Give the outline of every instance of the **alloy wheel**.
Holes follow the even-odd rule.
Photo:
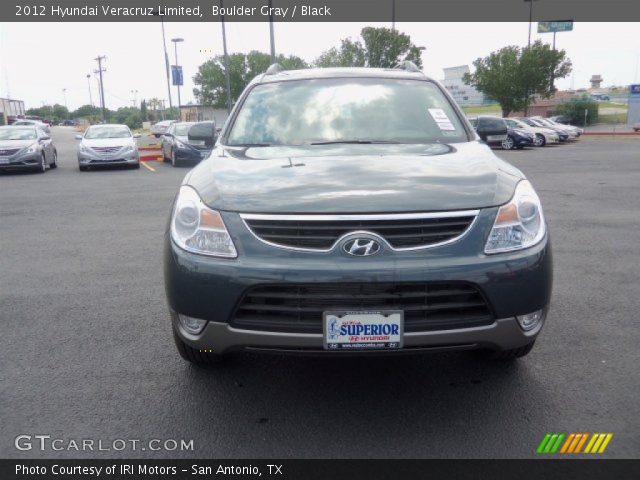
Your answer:
[[[510,150],[514,148],[514,142],[512,138],[508,136],[502,142],[502,148],[506,150]]]

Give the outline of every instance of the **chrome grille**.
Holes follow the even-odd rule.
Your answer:
[[[462,282],[442,282],[438,283],[380,283],[284,284],[262,285],[251,288],[246,292],[238,306],[232,321],[234,327],[244,329],[301,333],[322,333],[323,312],[334,310],[404,310],[404,328],[406,332],[428,331],[467,328],[491,324],[494,317],[485,298],[476,286]]]
[[[241,216],[249,229],[260,239],[271,244],[283,247],[325,251],[330,250],[341,237],[349,233],[365,231],[377,234],[386,240],[393,248],[398,250],[433,246],[453,241],[465,233],[476,218],[478,211],[445,212],[417,214],[349,215],[277,215],[243,214]]]
[[[112,155],[120,151],[123,147],[121,146],[115,146],[111,147],[91,147],[94,151],[101,155],[108,156],[108,155]]]
[[[15,149],[0,149],[0,156],[10,156],[16,153],[21,149],[17,148]]]

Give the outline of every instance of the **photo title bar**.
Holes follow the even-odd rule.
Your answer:
[[[531,0],[301,0],[228,0],[222,2],[214,0],[178,0],[174,1],[140,0],[16,0],[0,2],[0,20],[12,22],[122,22],[156,21],[161,18],[165,21],[201,21],[216,22],[222,20],[234,22],[262,22],[272,20],[278,22],[328,21],[333,22],[393,22],[480,21],[529,21]],[[640,2],[625,0],[533,0],[532,15],[534,21],[548,21],[563,19],[588,22],[640,21]]]

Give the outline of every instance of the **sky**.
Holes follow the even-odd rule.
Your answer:
[[[65,104],[72,110],[89,102],[89,87],[86,75],[98,68],[95,59],[98,55],[106,55],[104,79],[106,106],[111,109],[130,105],[144,98],[168,99],[160,23],[130,23],[0,23],[0,96],[24,100],[27,108],[56,103]],[[588,87],[591,74],[602,74],[604,86],[640,83],[640,23],[577,23],[573,32],[557,33],[557,47],[566,51],[574,66],[573,74],[555,83],[561,89]],[[395,28],[409,35],[416,45],[426,47],[422,57],[424,72],[439,81],[444,77],[443,68],[470,64],[476,59],[507,45],[527,46],[528,23],[441,23],[397,23]],[[387,24],[325,22],[321,23],[275,23],[275,41],[277,53],[297,55],[310,62],[327,49],[339,45],[341,38],[357,38],[361,29],[366,26],[391,26]],[[174,63],[174,47],[171,38],[182,37],[185,41],[178,46],[179,63],[183,66],[185,83],[181,90],[182,105],[194,100],[192,78],[200,64],[216,54],[222,54],[221,25],[217,23],[187,23],[167,22],[165,26],[170,63]],[[269,52],[269,23],[228,23],[226,27],[229,53],[257,50]],[[91,89],[94,104],[98,104],[98,84],[92,72]],[[552,41],[552,34],[537,34],[534,22],[532,40]],[[172,98],[176,104],[176,87],[172,87]]]

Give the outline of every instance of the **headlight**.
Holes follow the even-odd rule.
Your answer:
[[[171,218],[171,236],[178,246],[187,251],[200,254],[221,257],[233,258],[237,257],[236,249],[220,214],[216,211],[209,209],[202,201],[194,189],[187,186],[181,186]]]
[[[126,146],[123,153],[126,153],[135,151],[135,146],[132,144],[130,144]]]
[[[177,139],[175,139],[174,142],[174,144],[176,147],[186,149],[184,148],[189,148],[189,146],[183,142]]]
[[[36,143],[35,143],[24,149],[22,153],[24,154],[28,154],[36,152],[38,148],[38,144]]]
[[[80,143],[79,147],[79,151],[82,152],[89,152],[89,148],[87,147],[82,143]]]
[[[485,247],[485,253],[490,254],[518,250],[530,247],[538,243],[543,238],[546,228],[541,203],[534,189],[527,180],[522,180],[517,185],[513,196],[510,202],[500,207]]]

